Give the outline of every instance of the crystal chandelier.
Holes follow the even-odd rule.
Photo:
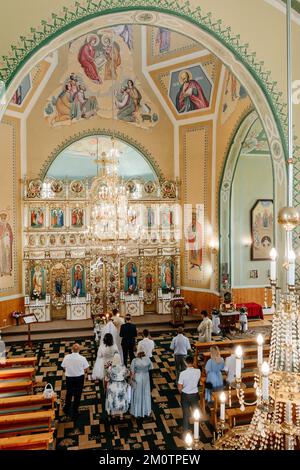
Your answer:
[[[289,450],[300,449],[300,301],[295,292],[295,255],[292,244],[292,231],[299,223],[299,213],[293,206],[293,163],[292,122],[291,65],[291,0],[287,0],[287,33],[288,55],[288,148],[289,155],[288,164],[288,206],[280,210],[278,216],[278,222],[286,230],[286,248],[287,260],[284,266],[287,271],[287,292],[278,296],[280,301],[276,302],[277,279],[277,253],[275,249],[271,250],[270,280],[272,292],[272,304],[273,316],[269,363],[264,363],[261,368],[257,404],[250,425],[234,427],[227,432],[228,428],[225,421],[225,413],[223,412],[217,427],[220,438],[215,443],[216,449],[253,450]]]
[[[99,140],[97,137],[97,156],[96,160],[97,168],[97,176],[93,180],[90,191],[91,207],[89,234],[90,240],[94,242],[106,242],[102,248],[110,250],[118,243],[127,239],[128,196],[128,194],[125,183],[118,175],[118,151],[115,146],[114,138],[112,138],[112,148],[108,153],[102,152],[99,158]]]

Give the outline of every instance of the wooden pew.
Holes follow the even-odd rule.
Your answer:
[[[1,398],[1,394],[13,394],[11,393],[18,394],[28,394],[32,393],[33,389],[33,385],[32,381],[28,379],[23,379],[25,380],[21,380],[9,381],[7,380],[0,382],[0,396]]]
[[[27,412],[29,411],[51,409],[49,410],[54,410],[55,401],[55,397],[49,398],[44,398],[43,394],[38,394],[36,395],[26,395],[18,396],[14,397],[0,398],[0,416],[2,414]]]
[[[4,415],[0,415],[0,437],[9,437],[24,434],[47,432],[52,431],[52,426],[54,419],[54,410],[48,410],[46,411],[36,411],[24,413],[20,413]]]
[[[214,401],[214,405],[213,406],[210,410],[211,415],[210,418],[211,424],[215,427],[217,423],[218,417],[218,412],[220,407],[220,403],[219,396],[221,392],[217,392],[212,392],[212,397]],[[252,387],[251,388],[247,388],[243,389],[245,401],[250,401],[252,402],[256,400],[256,389]],[[236,389],[231,389],[231,403],[237,403],[237,393]],[[226,397],[227,401],[226,402],[226,408],[230,410],[228,402],[229,398],[229,392],[228,390],[224,390]]]
[[[252,405],[250,406],[245,406],[245,410],[241,411],[239,407],[234,408],[230,408],[225,411],[225,417],[228,421],[229,427],[232,428],[235,423],[237,419],[249,417],[249,421],[252,416],[256,408],[256,405]]]
[[[0,381],[3,380],[7,379],[22,378],[26,379],[27,378],[33,380],[35,373],[35,368],[33,367],[28,367],[24,368],[14,368],[10,369],[6,368],[2,370],[0,370]]]
[[[253,347],[254,348],[247,347],[249,348],[243,348],[243,357],[247,356],[247,358],[253,356],[257,356],[257,348]],[[220,354],[224,359],[232,354],[232,350],[220,350]],[[203,353],[204,363],[205,364],[210,357],[210,352],[208,351]],[[269,353],[270,349],[270,345],[264,345],[263,349],[263,353],[265,354]]]
[[[239,345],[243,347],[251,345],[257,348],[257,342],[256,338],[247,338],[243,339],[235,339],[231,340],[227,339],[223,341],[200,342],[196,341],[193,345],[195,349],[194,358],[194,367],[198,369],[198,358],[201,351],[205,354],[209,352],[210,347],[215,346],[219,347],[221,354],[223,348],[228,348],[232,346],[232,345],[237,346]],[[270,343],[270,337],[266,336],[264,339],[264,346]]]
[[[35,367],[37,362],[37,358],[35,357],[21,357],[16,356],[14,357],[0,360],[0,368],[7,368],[25,366],[31,367],[29,366]]]
[[[50,432],[30,435],[17,436],[17,437],[0,438],[0,450],[48,450],[51,445],[53,441],[53,431]]]

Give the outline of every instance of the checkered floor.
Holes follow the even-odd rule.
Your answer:
[[[63,340],[50,342],[46,341],[34,343],[32,353],[29,349],[25,350],[26,355],[37,355],[38,363],[36,378],[38,382],[34,392],[42,392],[47,382],[51,383],[57,395],[55,446],[57,450],[74,449],[139,449],[146,450],[151,449],[172,450],[185,447],[180,430],[182,423],[182,414],[180,404],[180,398],[176,388],[175,381],[174,359],[169,348],[173,334],[168,332],[161,335],[152,335],[157,347],[154,352],[153,376],[154,382],[154,388],[152,392],[152,416],[141,420],[137,420],[127,413],[123,421],[109,419],[103,409],[103,395],[99,383],[86,381],[83,392],[80,409],[80,417],[78,423],[80,434],[74,433],[74,422],[64,423],[60,422],[66,390],[61,363],[66,353],[69,353],[74,341]],[[82,345],[82,352],[92,367],[96,358],[97,346],[92,339],[82,339],[77,341]],[[203,448],[209,449],[213,433],[213,429],[209,421],[201,421],[200,433]],[[23,345],[16,345],[8,347],[8,356],[25,354]],[[191,340],[197,339],[188,333]]]

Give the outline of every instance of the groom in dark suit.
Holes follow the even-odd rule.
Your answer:
[[[136,327],[135,325],[131,323],[131,317],[128,313],[125,318],[125,324],[122,325],[120,331],[120,336],[122,339],[121,343],[123,352],[124,361],[124,365],[127,366],[127,361],[128,355],[129,353],[130,364],[134,357],[134,352],[136,343],[137,331]]]

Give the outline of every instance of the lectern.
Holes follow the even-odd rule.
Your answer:
[[[171,305],[172,317],[171,324],[174,326],[184,326],[184,314],[185,302],[183,297],[175,297],[170,301]]]

